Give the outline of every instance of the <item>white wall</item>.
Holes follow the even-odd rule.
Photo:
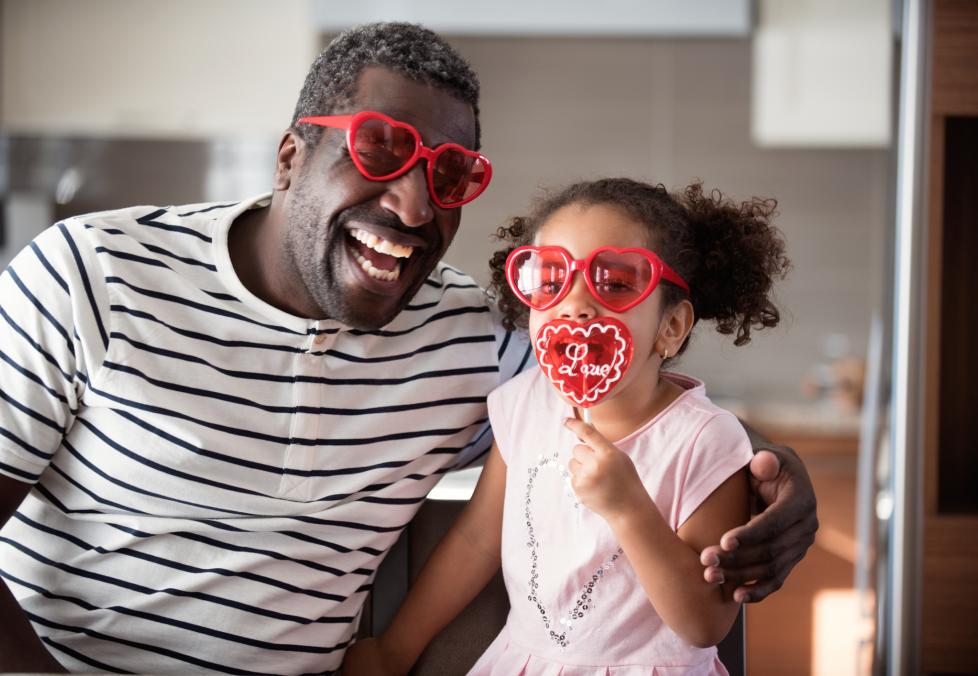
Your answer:
[[[162,137],[203,137],[248,134],[276,135],[287,126],[304,76],[317,51],[317,33],[312,23],[309,0],[3,0],[2,11],[0,122],[5,133],[30,134]]]

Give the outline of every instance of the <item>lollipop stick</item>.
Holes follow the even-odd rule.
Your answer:
[[[591,420],[590,408],[584,408],[583,411],[583,421],[588,424],[590,424]]]

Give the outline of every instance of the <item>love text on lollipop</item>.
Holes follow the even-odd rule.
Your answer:
[[[626,325],[612,317],[599,317],[584,323],[579,323],[562,319],[552,320],[541,327],[534,342],[534,352],[545,374],[562,395],[578,406],[585,408],[592,406],[608,394],[623,376],[631,362],[633,352],[631,335]]]

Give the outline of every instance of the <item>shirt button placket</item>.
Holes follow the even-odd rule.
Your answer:
[[[326,362],[324,353],[335,340],[336,333],[322,333],[323,327],[317,321],[306,341],[306,349],[295,357],[295,371],[296,381],[293,387],[293,406],[313,409],[322,407],[325,385],[314,380],[325,376]],[[288,469],[308,471],[313,468],[318,447],[307,442],[319,438],[319,421],[321,416],[314,412],[297,412],[293,416],[291,431],[292,439],[286,461]],[[293,500],[308,500],[313,498],[310,492],[314,483],[306,476],[291,474],[283,478],[282,490]]]

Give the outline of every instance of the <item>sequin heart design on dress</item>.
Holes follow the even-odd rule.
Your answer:
[[[558,453],[547,456],[541,455],[537,463],[528,467],[524,509],[525,522],[528,536],[526,544],[529,549],[531,565],[528,584],[529,592],[527,600],[538,608],[541,620],[551,639],[563,652],[569,645],[568,635],[577,621],[582,619],[594,606],[593,595],[595,588],[615,566],[618,559],[624,555],[620,547],[597,568],[575,598],[575,605],[562,615],[558,615],[559,631],[553,621],[554,615],[548,611],[538,596],[540,574],[538,565],[540,544],[535,535],[532,513],[533,509],[533,487],[540,470],[550,468],[559,473],[573,502],[574,508],[579,510],[580,504],[572,489],[570,472],[558,460]]]
[[[545,374],[561,394],[578,406],[589,408],[610,392],[613,387],[623,376],[631,361],[633,352],[631,335],[626,325],[613,317],[599,317],[584,323],[561,319],[552,320],[541,327],[534,342],[535,354]]]

